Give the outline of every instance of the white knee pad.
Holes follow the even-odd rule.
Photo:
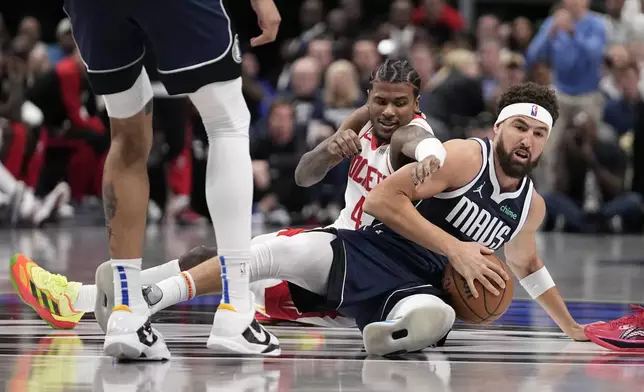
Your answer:
[[[405,298],[398,302],[389,313],[385,321],[368,324],[363,331],[363,339],[367,353],[371,355],[385,355],[389,354],[419,351],[435,344],[448,334],[455,321],[455,313],[453,309],[439,298],[428,294],[416,294]]]
[[[129,89],[118,93],[102,95],[108,115],[112,118],[128,118],[133,116],[140,112],[144,107],[153,97],[153,92],[150,80],[144,66],[139,76],[134,83]]]
[[[242,86],[241,77],[230,81],[212,83],[202,87],[194,93],[189,94],[190,99],[197,109],[203,121],[209,140],[214,137],[248,137],[250,122],[250,114],[242,93]]]

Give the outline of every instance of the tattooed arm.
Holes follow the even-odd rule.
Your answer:
[[[322,180],[328,172],[345,158],[359,153],[360,143],[358,137],[359,130],[369,121],[369,115],[367,107],[363,106],[352,113],[341,125],[337,132],[322,142],[312,150],[303,155],[297,166],[295,173],[295,181],[297,185],[304,187],[312,186]]]

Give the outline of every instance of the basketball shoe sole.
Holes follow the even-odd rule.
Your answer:
[[[363,340],[367,354],[383,356],[419,351],[436,344],[446,336],[455,322],[455,313],[454,309],[435,296],[424,294],[416,294],[403,299],[391,310],[386,321],[369,323],[363,330]]]

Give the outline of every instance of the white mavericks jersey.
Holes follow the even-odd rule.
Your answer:
[[[369,120],[359,132],[362,150],[361,154],[352,158],[348,175],[348,180],[345,195],[345,205],[338,218],[330,227],[341,229],[357,229],[362,226],[371,224],[374,217],[363,212],[363,205],[367,195],[378,184],[394,172],[390,160],[390,146],[388,142],[378,146],[375,136],[372,132],[373,128]],[[416,115],[409,125],[418,125],[433,135],[433,131],[422,115]]]

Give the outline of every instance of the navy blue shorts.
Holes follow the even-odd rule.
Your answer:
[[[420,248],[399,237],[394,237],[371,226],[366,226],[358,230],[315,229],[335,234],[336,238],[331,242],[334,258],[330,272],[326,296],[319,296],[289,282],[290,291],[295,305],[300,312],[320,312],[336,310],[345,316],[354,318],[361,331],[368,323],[384,320],[396,303],[407,296],[417,294],[429,294],[437,296],[447,302],[448,298],[442,289],[442,275],[448,260],[443,256]]]
[[[131,87],[141,72],[147,43],[151,46],[156,58],[160,79],[170,94],[191,93],[210,83],[235,79],[241,75],[241,55],[238,39],[231,21],[223,5],[223,0],[64,0],[64,7],[72,22],[74,36],[87,69],[91,86],[96,94],[110,94],[123,91]]]

